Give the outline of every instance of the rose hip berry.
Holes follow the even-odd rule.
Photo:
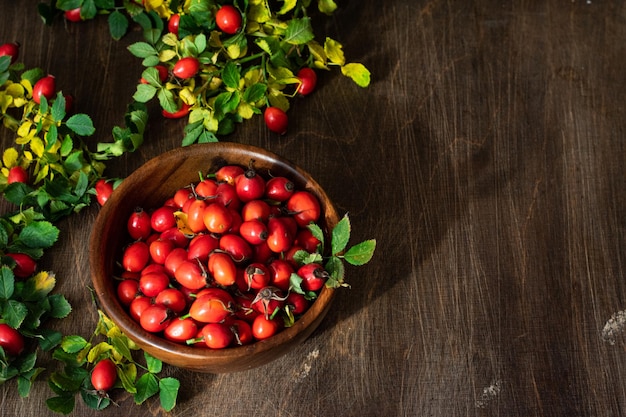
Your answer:
[[[288,116],[282,109],[275,107],[269,106],[271,107],[267,107],[264,113],[264,120],[269,130],[280,135],[286,134],[288,126]]]
[[[33,87],[33,100],[38,104],[40,104],[42,96],[49,100],[56,94],[56,84],[55,77],[51,75],[47,75],[38,80]]]
[[[217,12],[215,16],[216,24],[224,33],[232,35],[236,33],[241,29],[242,25],[242,17],[240,12],[234,7],[230,5],[223,5]]]

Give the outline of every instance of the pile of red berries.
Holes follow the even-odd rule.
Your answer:
[[[171,341],[218,349],[246,344],[272,336],[304,314],[326,282],[329,274],[319,262],[301,263],[301,256],[320,252],[320,241],[308,225],[317,224],[321,214],[320,202],[312,192],[296,187],[293,181],[283,176],[263,176],[251,166],[247,167],[236,165],[223,166],[212,175],[180,189],[161,206],[150,210],[138,207],[128,218],[127,227],[130,243],[124,248],[120,262],[123,271],[117,286],[117,295],[132,317],[147,331],[159,334]]]

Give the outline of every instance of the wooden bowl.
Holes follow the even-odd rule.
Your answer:
[[[219,142],[178,148],[150,160],[130,175],[116,188],[111,197],[102,208],[93,226],[89,251],[92,281],[101,308],[120,328],[126,335],[145,351],[171,365],[199,372],[222,373],[246,370],[265,364],[279,357],[304,340],[314,331],[329,310],[335,291],[325,287],[306,313],[290,327],[267,339],[247,345],[223,349],[200,348],[178,344],[144,330],[130,316],[117,299],[113,275],[116,259],[120,258],[121,250],[128,242],[125,222],[136,207],[155,208],[159,206],[178,189],[199,179],[199,173],[215,172],[218,167],[227,163],[247,166],[252,159],[258,172],[269,171],[274,175],[283,175],[293,180],[297,187],[312,192],[319,198],[322,209],[320,224],[325,231],[331,230],[338,222],[338,215],[332,203],[324,191],[308,173],[286,160],[266,150],[241,144]]]

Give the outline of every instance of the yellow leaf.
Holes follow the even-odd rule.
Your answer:
[[[31,140],[30,141],[30,147],[34,154],[41,158],[43,156],[44,150],[44,144],[42,140],[37,136],[33,136]]]
[[[18,108],[22,107],[28,103],[29,103],[29,100],[27,98],[21,97],[17,97],[13,99],[13,105]]]
[[[8,169],[4,167],[3,166],[0,170],[0,172],[5,179],[8,178],[9,173],[9,169]]]
[[[278,90],[274,89],[270,89],[270,93],[268,96],[269,101],[271,106],[277,107],[281,109],[286,112],[290,106],[289,101],[285,95]]]
[[[277,13],[279,15],[283,15],[287,13],[293,9],[296,5],[297,4],[297,0],[284,0],[283,6],[281,8]]]
[[[219,88],[222,85],[223,81],[221,78],[217,77],[213,77],[210,82],[209,85],[209,89],[211,90],[215,90]]]
[[[370,82],[370,72],[363,64],[357,63],[350,63],[341,67],[341,70],[344,75],[350,77],[355,83],[361,87],[367,87]]]
[[[213,133],[217,132],[219,121],[215,118],[213,114],[211,113],[209,117],[205,117],[204,122],[203,124],[206,130]]]
[[[257,83],[261,81],[262,79],[262,72],[260,68],[253,68],[249,70],[244,74],[245,86],[247,86],[248,87]]]
[[[52,291],[56,284],[56,281],[54,273],[50,273],[46,271],[41,271],[29,279],[31,279],[36,293],[47,294]]]
[[[239,57],[241,53],[241,48],[236,44],[230,44],[226,49],[227,55],[228,53],[229,58],[234,59],[240,58]]]
[[[107,337],[110,338],[121,336],[122,336],[122,333],[118,326],[114,326],[110,328],[109,329],[106,334]]]
[[[100,318],[97,325],[95,332],[95,334],[104,335],[108,333],[111,328],[117,327],[114,322],[113,322],[106,316],[102,310],[98,310],[99,316]]]
[[[176,35],[172,33],[168,33],[161,37],[162,42],[167,45],[175,47],[178,43],[178,39]]]
[[[20,84],[26,89],[27,93],[26,95],[28,96],[32,96],[33,87],[29,80],[27,79],[22,79],[21,81],[20,79]]]
[[[4,152],[2,158],[4,166],[11,168],[12,167],[17,165],[18,163],[18,159],[19,155],[18,151],[14,148],[10,147],[12,148],[7,148]]]
[[[29,151],[24,151],[23,155],[25,159],[26,160],[30,163],[33,159],[33,156],[31,152]]]
[[[255,113],[254,112],[252,106],[246,102],[242,100],[242,102],[241,100],[237,109],[237,113],[244,119],[249,119],[253,117]]]
[[[160,51],[158,56],[160,62],[166,62],[171,60],[177,56],[176,50],[168,49],[167,49]]]
[[[24,97],[25,95],[25,89],[21,84],[17,83],[10,83],[5,90],[7,94],[8,94],[15,98],[20,97]]]
[[[0,108],[2,111],[2,113],[6,113],[7,109],[10,107],[13,102],[13,97],[9,95],[2,92],[1,94],[0,92]]]
[[[178,230],[182,232],[184,234],[193,235],[194,233],[189,227],[187,221],[187,214],[181,211],[176,211],[174,214]]]
[[[315,62],[319,62],[321,65],[321,67],[326,67],[327,57],[326,53],[323,47],[318,42],[313,40],[307,43],[307,45],[311,54],[314,58]]]
[[[182,101],[190,105],[194,105],[196,102],[196,97],[191,90],[187,88],[183,88],[185,89],[180,90],[179,95]]]
[[[87,343],[87,345],[77,354],[76,359],[78,363],[82,363],[87,357],[88,354],[91,349],[92,345],[91,343]]]
[[[87,355],[87,359],[89,363],[93,363],[97,361],[100,357],[102,355],[105,353],[113,350],[113,347],[109,343],[105,342],[100,342],[91,349]]]
[[[266,3],[264,2],[260,2],[257,4],[250,4],[246,17],[247,15],[248,22],[264,23],[269,21],[271,18],[271,13]],[[258,25],[257,28],[258,31]]]
[[[205,118],[210,116],[210,110],[202,108],[198,108],[196,109],[192,109],[189,115],[188,121],[190,124],[195,123],[201,121],[203,121]]]
[[[271,78],[272,78],[278,82],[285,83],[291,83],[286,80],[296,79],[292,71],[285,67],[280,67],[276,68],[268,65],[268,72]],[[297,80],[294,82],[298,82]]]
[[[30,130],[33,123],[29,121],[25,121],[18,129],[16,133],[17,133],[17,135],[21,137],[25,137],[29,136]]]
[[[218,31],[212,31],[209,37],[208,42],[209,46],[213,48],[220,48],[222,47],[222,43],[220,37],[220,32]]]
[[[324,46],[324,50],[329,60],[333,63],[342,66],[345,64],[345,57],[342,49],[342,45],[338,42],[332,39],[327,37]]]

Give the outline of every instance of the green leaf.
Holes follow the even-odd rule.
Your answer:
[[[110,341],[113,348],[127,360],[132,361],[131,351],[129,347],[129,342],[128,338],[124,335],[116,336],[111,337]]]
[[[158,381],[155,375],[151,373],[145,373],[138,379],[135,385],[137,389],[137,391],[134,396],[135,404],[141,404],[154,395],[159,391]]]
[[[362,242],[350,248],[343,256],[346,261],[351,264],[357,266],[363,265],[370,261],[373,256],[375,250],[376,244],[376,240],[372,239]]]
[[[97,392],[93,390],[81,389],[80,394],[83,401],[89,408],[96,410],[102,410],[108,407],[111,403],[111,399],[108,397],[104,397],[100,396]]]
[[[188,146],[196,142],[199,137],[204,130],[204,127],[201,121],[186,125],[184,131],[185,131],[185,135],[182,142],[182,146]]]
[[[299,294],[305,294],[305,292],[302,288],[301,286],[303,279],[295,272],[290,275],[290,279],[289,290]]]
[[[70,135],[66,135],[62,142],[61,147],[59,151],[61,156],[66,158],[73,149],[73,141]]]
[[[36,352],[31,352],[29,353],[25,353],[16,358],[12,365],[19,369],[19,373],[23,374],[33,370],[36,363],[37,357]]]
[[[290,20],[287,27],[284,40],[290,44],[298,45],[305,44],[310,41],[314,39],[314,36],[311,24],[310,18],[306,17],[304,18],[295,18]]]
[[[357,63],[350,63],[341,67],[342,74],[352,79],[357,85],[361,87],[365,87],[369,86],[370,82],[370,72],[363,64]]]
[[[324,233],[320,226],[315,223],[311,222],[307,227],[314,237],[319,241],[320,241],[321,247],[321,252],[323,252],[325,238]]]
[[[154,67],[150,67],[145,69],[142,73],[142,78],[146,80],[149,84],[156,87],[160,87],[161,86],[161,82],[158,70]]]
[[[264,97],[267,90],[267,85],[263,83],[255,83],[249,87],[245,90],[242,98],[246,102],[251,104],[256,102],[260,100]]]
[[[29,224],[23,228],[18,237],[19,241],[28,247],[33,248],[49,248],[57,241],[59,233],[59,229],[55,227],[52,223],[45,221],[37,221]]]
[[[146,365],[149,372],[156,374],[160,373],[162,369],[162,361],[154,357],[148,353],[144,351],[144,357],[146,361]]]
[[[178,392],[180,387],[180,383],[177,379],[170,377],[163,378],[159,381],[160,399],[160,403],[162,408],[167,412],[171,411],[175,407],[177,399]]]
[[[9,237],[9,233],[7,229],[8,224],[7,226],[4,222],[0,221],[0,247],[3,247],[8,245]]]
[[[204,52],[206,48],[207,44],[207,41],[206,36],[204,33],[200,33],[195,37],[194,42],[198,54],[200,54]]]
[[[52,106],[51,115],[54,121],[58,122],[62,121],[66,114],[65,105],[66,107],[66,100],[62,93],[58,92],[55,100]]]
[[[148,84],[138,84],[136,91],[133,96],[133,99],[141,103],[145,103],[149,101],[157,94],[158,88],[152,85]]]
[[[70,304],[63,295],[59,294],[52,294],[48,299],[51,306],[49,314],[50,314],[50,317],[58,319],[64,318],[68,316],[72,310],[72,308]]]
[[[108,18],[109,30],[111,35],[113,39],[118,40],[120,39],[127,33],[129,24],[128,20],[124,14],[117,10],[115,10],[110,14]]]
[[[14,292],[15,282],[15,277],[12,269],[7,266],[3,265],[0,270],[0,299],[7,300],[11,298]]]
[[[40,335],[41,339],[39,341],[39,345],[43,351],[49,351],[53,349],[58,346],[61,341],[63,336],[61,332],[55,330],[49,329],[40,329]]]
[[[46,132],[45,137],[46,141],[48,142],[45,148],[46,151],[49,151],[56,144],[58,136],[58,129],[56,125],[52,123],[49,127],[48,131]]]
[[[45,369],[41,368],[35,368],[23,373],[19,375],[17,381],[18,393],[22,398],[26,398],[30,393],[31,388],[34,381],[37,377]]]
[[[11,57],[7,55],[2,55],[4,56],[0,56],[0,73],[2,73],[8,70],[9,67],[11,62]]]
[[[238,91],[233,92],[227,91],[218,95],[215,100],[214,105],[215,110],[218,115],[222,115],[234,112],[237,108],[240,102],[240,96]]]
[[[103,9],[113,9],[115,6],[115,0],[95,0],[95,4],[98,8]]]
[[[349,240],[351,231],[351,227],[350,220],[346,214],[337,224],[332,230],[331,239],[331,254],[335,255],[339,253],[345,249]]]
[[[135,363],[125,363],[117,368],[117,373],[123,387],[128,393],[135,394],[137,391],[135,386],[135,382],[137,374],[137,368]]]
[[[222,71],[222,79],[225,85],[230,88],[235,89],[239,88],[239,83],[241,75],[237,66],[234,62],[228,61]]]
[[[39,68],[33,68],[22,73],[21,78],[21,79],[29,81],[31,85],[34,85],[38,79],[42,78],[44,75],[43,69]]]
[[[63,338],[60,346],[65,352],[70,353],[76,353],[80,351],[87,346],[88,342],[83,337],[76,335],[71,335]]]
[[[81,16],[84,20],[88,20],[93,19],[96,15],[98,11],[94,0],[83,0],[83,4],[82,4],[80,12]]]
[[[326,283],[326,286],[332,288],[338,288],[344,284],[345,270],[344,264],[339,257],[335,256],[331,256],[327,262],[324,267],[330,276]]]
[[[95,128],[91,119],[88,115],[84,114],[74,114],[68,119],[66,123],[67,127],[77,134],[81,136],[90,136],[95,132]]]
[[[129,50],[131,54],[139,58],[156,57],[158,54],[157,50],[151,45],[145,42],[137,42],[128,46],[128,50]]]
[[[72,172],[81,170],[85,163],[83,156],[83,152],[80,150],[78,150],[73,152],[68,156],[64,162],[64,165],[68,172]]]
[[[75,399],[74,395],[69,395],[65,396],[59,396],[46,399],[46,404],[50,410],[59,413],[67,415],[71,413],[74,409],[75,405]]]
[[[172,113],[176,112],[178,110],[178,106],[175,99],[174,95],[171,91],[164,88],[160,88],[157,95],[159,100],[160,106],[166,111]]]
[[[57,8],[64,11],[71,10],[81,6],[84,0],[57,0],[56,5]]]
[[[2,313],[3,320],[10,326],[17,329],[21,326],[23,321],[28,314],[28,308],[22,303],[16,300],[10,298],[4,306]]]

